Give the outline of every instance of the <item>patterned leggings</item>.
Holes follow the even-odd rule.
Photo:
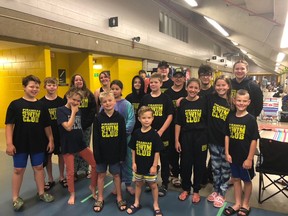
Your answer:
[[[229,163],[225,160],[225,147],[213,144],[209,144],[209,148],[211,157],[212,170],[213,176],[213,183],[214,191],[221,194],[223,196],[225,196],[225,194],[228,188],[228,181],[230,177],[231,172]]]

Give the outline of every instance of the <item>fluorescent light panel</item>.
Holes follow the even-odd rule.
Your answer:
[[[221,26],[214,20],[209,18],[205,16],[203,17],[215,28],[223,35],[226,37],[230,36],[229,35],[229,33]]]
[[[282,62],[283,61],[285,57],[285,53],[281,52],[279,52],[277,56],[276,62]]]
[[[283,33],[280,45],[280,48],[288,48],[288,12],[286,15],[285,27],[284,25]]]
[[[195,1],[197,0],[184,0],[192,7],[197,7],[198,5],[199,4]]]

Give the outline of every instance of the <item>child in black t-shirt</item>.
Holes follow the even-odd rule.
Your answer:
[[[132,165],[134,173],[136,184],[135,195],[135,199],[134,204],[130,206],[127,210],[127,214],[133,214],[141,208],[140,201],[141,189],[145,181],[147,182],[152,190],[153,201],[154,199],[153,206],[155,215],[161,216],[162,213],[159,207],[158,200],[157,174],[157,168],[159,157],[159,152],[163,147],[163,143],[155,130],[151,126],[153,119],[153,111],[150,107],[146,106],[142,106],[138,112],[138,118],[142,126],[134,132],[128,146],[132,149]]]
[[[83,99],[83,92],[76,88],[70,88],[66,94],[67,101],[66,105],[61,107],[57,108],[57,121],[59,128],[61,148],[61,152],[63,156],[66,167],[66,171],[68,187],[68,191],[70,192],[70,197],[68,201],[68,205],[74,205],[75,201],[74,172],[75,174],[76,170],[74,170],[74,156],[77,152],[91,167],[91,182],[89,188],[91,190],[93,198],[96,199],[96,186],[97,182],[96,165],[92,152],[89,147],[86,146],[83,133],[81,118],[81,111],[79,107],[82,99]]]
[[[174,109],[172,101],[169,96],[161,92],[162,78],[160,74],[154,72],[150,79],[150,85],[151,93],[144,96],[141,101],[139,107],[144,106],[149,106],[154,112],[154,120],[152,123],[152,127],[156,130],[164,144],[164,149],[160,152],[161,170],[162,185],[159,189],[159,196],[162,197],[166,195],[169,181],[169,141],[170,133],[169,126],[172,121]]]
[[[257,139],[259,138],[258,126],[255,117],[247,112],[247,107],[249,106],[250,102],[249,94],[247,90],[241,89],[237,91],[236,96],[233,100],[236,108],[236,113],[232,113],[228,116],[227,121],[225,141],[225,155],[226,159],[230,164],[232,176],[232,179],[234,186],[235,204],[226,208],[223,213],[226,215],[232,215],[238,211],[238,215],[248,215],[251,209],[249,203],[252,190],[252,178],[255,176],[253,164],[253,160],[256,148],[257,143]],[[241,179],[244,183],[244,198],[242,204],[242,190]]]
[[[28,156],[30,157],[31,163],[34,173],[34,177],[38,191],[39,199],[45,202],[52,202],[55,197],[43,191],[45,182],[44,175],[43,163],[45,155],[45,151],[52,152],[54,147],[53,137],[50,122],[49,114],[43,103],[37,100],[36,97],[39,92],[40,82],[39,78],[32,75],[28,75],[22,79],[22,83],[24,90],[24,95],[22,98],[12,101],[8,107],[5,121],[6,127],[6,141],[7,145],[6,152],[9,156],[13,156],[14,172],[13,170],[12,192],[13,208],[16,212],[23,207],[24,203],[23,199],[19,196],[20,190],[24,175],[25,169],[26,169]]]
[[[52,132],[53,132],[54,144],[54,149],[53,153],[58,156],[59,173],[60,173],[59,181],[60,183],[63,187],[67,187],[67,182],[64,176],[64,162],[62,154],[61,155],[60,137],[58,128],[56,112],[57,108],[65,105],[64,101],[61,97],[57,96],[58,82],[55,77],[46,77],[44,80],[44,88],[45,88],[47,92],[45,96],[39,100],[44,103],[44,104],[48,110],[50,115]],[[48,182],[45,183],[45,191],[47,191],[51,189],[51,188],[55,186],[55,183],[52,172],[52,153],[47,153],[46,155],[47,159],[46,164],[46,169],[48,176]]]
[[[175,129],[175,148],[180,154],[180,161],[182,185],[183,192],[178,197],[179,200],[184,201],[189,197],[192,185],[193,187],[192,203],[200,203],[200,198],[199,191],[202,187],[200,186],[205,169],[207,154],[207,145],[208,141],[207,137],[207,111],[205,98],[199,97],[200,85],[200,79],[192,78],[187,81],[186,87],[187,93],[187,97],[182,100],[177,110]],[[193,186],[191,182],[192,169],[193,167]]]
[[[93,147],[94,157],[97,163],[97,167],[96,170],[98,174],[98,198],[93,207],[94,212],[101,212],[104,206],[104,182],[106,174],[107,168],[109,165],[109,172],[113,175],[115,185],[117,198],[116,198],[118,209],[122,211],[126,210],[127,206],[126,201],[122,200],[121,187],[121,181],[120,176],[121,168],[121,163],[125,160],[127,148],[126,129],[124,117],[118,112],[114,109],[116,101],[112,92],[101,92],[99,97],[101,104],[102,110],[97,116],[94,121],[93,130]]]

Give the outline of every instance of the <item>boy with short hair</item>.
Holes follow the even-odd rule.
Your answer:
[[[170,132],[169,153],[169,163],[171,167],[171,181],[173,186],[176,187],[181,187],[181,182],[179,177],[180,173],[179,155],[181,155],[176,151],[175,146],[175,123],[174,125],[176,111],[177,109],[176,102],[179,98],[183,98],[187,96],[187,92],[185,86],[186,77],[185,73],[182,68],[176,68],[173,74],[172,81],[173,79],[173,86],[167,89],[164,93],[168,95],[172,99],[174,107],[174,120],[171,122],[170,127]]]
[[[61,153],[60,147],[60,137],[58,128],[56,112],[57,108],[65,105],[65,103],[63,99],[57,95],[58,83],[57,79],[53,77],[46,77],[44,80],[44,87],[47,92],[45,96],[39,100],[44,103],[44,104],[48,110],[50,115],[51,122],[51,126],[54,140],[54,149],[53,153],[57,155],[58,155],[58,161],[60,177],[59,178],[59,183],[63,186],[61,187],[67,188],[67,182],[65,178],[64,177],[64,162],[63,157]],[[52,153],[47,153],[46,169],[48,176],[48,182],[45,183],[45,191],[47,191],[54,187],[55,183],[52,172]]]
[[[141,123],[142,127],[136,130],[133,134],[129,143],[129,146],[132,150],[132,165],[134,173],[136,183],[135,194],[135,200],[133,204],[127,209],[127,214],[133,214],[137,212],[141,208],[140,201],[141,189],[144,183],[147,182],[152,190],[153,201],[154,215],[161,216],[163,215],[159,207],[158,200],[157,174],[157,168],[159,157],[159,153],[163,147],[163,143],[160,138],[156,131],[151,127],[152,122],[154,118],[153,111],[150,107],[146,106],[142,106],[138,112],[138,119]]]
[[[6,142],[7,146],[6,151],[8,155],[13,157],[13,162],[14,168],[12,180],[12,192],[13,210],[18,211],[24,206],[24,200],[19,196],[20,190],[27,164],[28,156],[30,157],[31,163],[34,173],[34,177],[37,187],[38,195],[39,199],[45,202],[52,202],[55,197],[43,191],[45,182],[44,175],[43,163],[45,155],[45,151],[52,152],[54,148],[54,144],[49,115],[48,111],[42,103],[35,97],[39,94],[41,80],[39,78],[33,75],[28,75],[22,79],[22,83],[24,90],[24,96],[11,102],[7,110],[6,118],[5,122],[6,126]]]
[[[238,211],[238,215],[248,215],[251,209],[249,203],[252,190],[252,179],[255,175],[254,171],[253,160],[256,148],[257,142],[259,138],[258,126],[255,117],[247,112],[247,108],[250,103],[250,99],[249,94],[247,90],[241,89],[237,91],[235,98],[233,100],[236,109],[236,113],[232,113],[228,115],[227,121],[225,141],[225,155],[226,159],[230,164],[232,176],[232,180],[234,185],[235,204],[226,208],[223,213],[226,215],[230,215],[234,214]],[[244,197],[243,204],[241,198],[242,192],[241,179],[244,183]]]
[[[154,112],[154,121],[152,122],[152,126],[157,132],[161,138],[163,142],[164,146],[163,150],[160,152],[161,170],[162,185],[159,189],[159,196],[162,197],[166,195],[168,187],[169,179],[169,132],[168,128],[172,121],[174,109],[172,101],[169,96],[161,92],[162,78],[161,74],[155,73],[151,75],[150,81],[150,85],[151,93],[144,96],[141,101],[139,107],[144,106],[149,106]]]
[[[103,194],[104,186],[104,180],[106,175],[107,167],[109,165],[109,171],[113,176],[116,190],[117,198],[117,205],[119,210],[122,211],[126,210],[127,206],[126,202],[122,198],[121,189],[120,168],[120,164],[125,160],[126,154],[127,145],[126,136],[126,129],[124,117],[117,112],[114,108],[116,101],[112,92],[102,92],[99,97],[102,108],[103,108],[97,116],[94,121],[93,132],[93,147],[94,157],[97,164],[96,171],[98,174],[98,198],[94,205],[93,209],[95,212],[99,212],[103,209],[104,205],[104,198]]]

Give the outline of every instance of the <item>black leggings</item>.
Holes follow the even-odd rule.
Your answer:
[[[181,137],[180,141],[181,147],[180,171],[182,180],[182,190],[190,192],[192,185],[193,187],[193,192],[198,193],[201,187],[200,185],[202,180],[202,178],[206,168],[207,148],[208,148],[206,140],[207,134],[205,131],[200,130],[196,130],[182,133],[181,131]],[[191,182],[192,171],[193,167],[193,186]]]

